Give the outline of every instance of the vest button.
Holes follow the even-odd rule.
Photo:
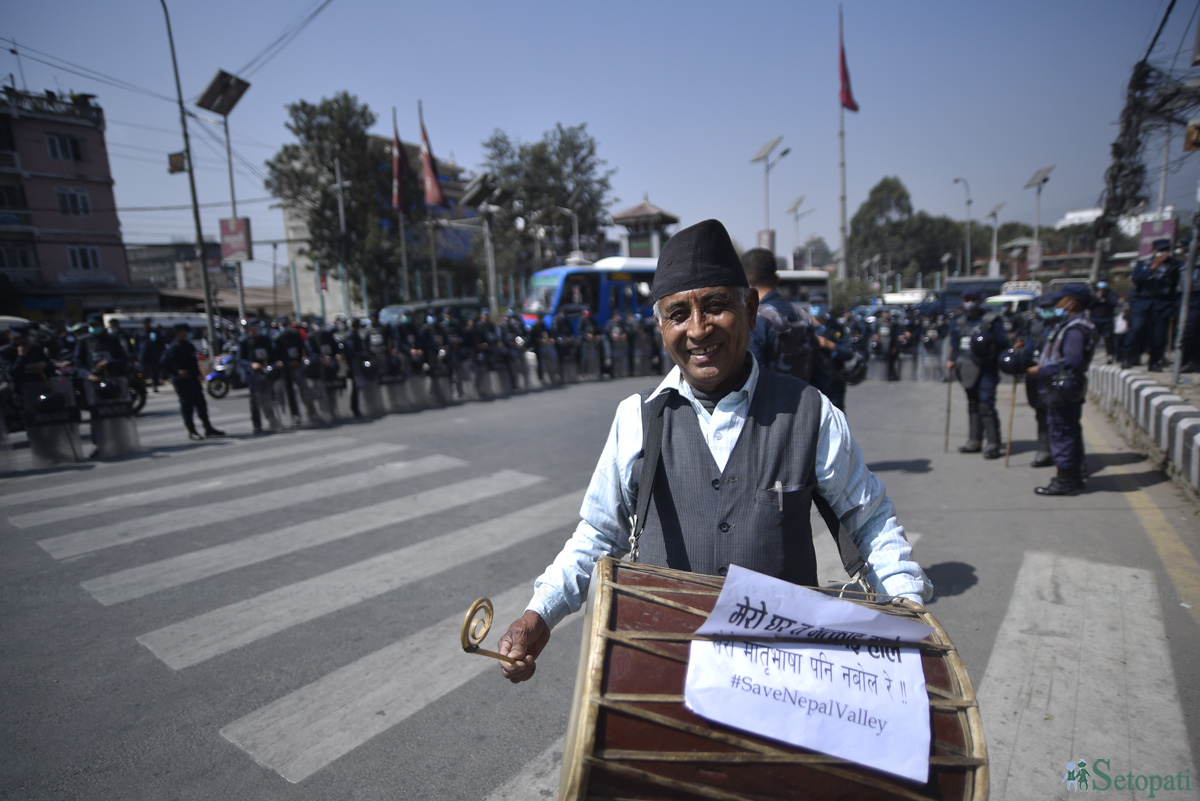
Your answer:
[[[726,576],[728,571],[727,567],[723,566],[717,570],[718,575],[722,576]]]
[[[720,531],[724,532],[728,532],[730,529],[730,525],[726,522],[721,522],[718,527]]]
[[[719,490],[720,486],[720,480],[718,479],[714,479],[711,483],[712,486],[714,490]]]

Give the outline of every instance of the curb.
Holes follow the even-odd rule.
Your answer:
[[[1135,444],[1161,453],[1163,470],[1177,482],[1196,493],[1200,493],[1200,410],[1143,372],[1121,368],[1115,365],[1094,365],[1089,368],[1089,397],[1103,410],[1116,419],[1124,434]]]

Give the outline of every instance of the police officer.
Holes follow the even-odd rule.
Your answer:
[[[175,324],[175,338],[166,348],[160,362],[162,369],[170,376],[180,403],[181,413],[191,440],[200,440],[205,436],[212,437],[224,436],[224,432],[214,427],[209,420],[207,406],[200,380],[200,372],[196,349],[189,339],[190,329],[186,321]],[[194,414],[199,416],[204,428],[203,436],[197,433],[193,418]]]
[[[363,334],[361,323],[358,318],[353,318],[350,325],[350,330],[345,336],[343,341],[345,356],[351,368],[350,388],[351,386],[350,405],[352,415],[357,419],[363,417],[360,407],[359,392],[359,383],[365,379],[363,372],[363,365],[369,358],[368,344]]]
[[[966,392],[968,402],[969,434],[967,443],[958,449],[963,453],[977,453],[982,450],[985,459],[996,459],[1002,455],[999,417],[995,408],[996,388],[999,380],[998,359],[1001,352],[1009,347],[1001,316],[993,311],[985,311],[979,293],[967,292],[963,297],[961,312],[952,319],[949,330],[950,352],[947,369],[956,373]],[[981,440],[986,440],[987,445],[983,448]]]
[[[81,371],[85,380],[93,384],[99,384],[107,378],[115,378],[124,374],[128,363],[128,356],[123,337],[117,326],[115,334],[112,329],[105,330],[102,314],[91,314],[88,319],[88,335],[77,338],[75,350],[70,359],[71,363]],[[93,459],[99,452],[99,438],[103,435],[94,409],[91,415],[91,431],[94,448],[90,455]]]
[[[1192,270],[1192,281],[1181,355],[1184,371],[1191,372],[1200,372],[1200,265],[1193,265]]]
[[[145,318],[142,322],[142,329],[135,335],[134,342],[139,363],[146,375],[146,379],[152,384],[153,390],[156,394],[162,377],[159,364],[164,348],[164,336],[161,330],[154,326],[151,318]]]
[[[1088,315],[1096,330],[1098,338],[1103,338],[1106,354],[1106,363],[1111,364],[1115,361],[1116,351],[1114,332],[1116,309],[1116,297],[1108,282],[1107,278],[1102,276],[1098,279]]]
[[[273,357],[278,367],[282,368],[282,374],[288,406],[292,419],[293,426],[299,427],[302,423],[296,396],[296,385],[301,377],[302,364],[306,349],[306,344],[298,329],[289,325],[287,316],[281,316],[278,320],[279,330],[273,342]]]
[[[14,396],[18,403],[22,396],[21,387],[28,382],[44,383],[47,369],[51,366],[50,360],[42,346],[31,340],[29,324],[24,323],[14,323],[9,326],[9,343],[0,349],[0,362],[13,386]]]
[[[816,325],[815,330],[819,347],[812,371],[811,383],[823,392],[838,410],[845,411],[846,382],[844,376],[844,367],[858,357],[851,343],[851,337],[843,327],[839,319],[830,315],[827,297],[824,292],[817,291],[809,295],[809,312]]]
[[[1052,296],[1059,323],[1052,332],[1038,364],[1028,369],[1029,374],[1036,376],[1046,410],[1050,448],[1057,471],[1050,485],[1034,488],[1038,495],[1076,495],[1084,489],[1082,466],[1083,444],[1081,425],[1082,407],[1086,397],[1086,372],[1092,357],[1096,336],[1094,326],[1086,319],[1084,312],[1091,300],[1091,291],[1085,285],[1070,285]]]
[[[1160,371],[1164,364],[1163,358],[1170,321],[1173,318],[1180,263],[1170,255],[1171,247],[1170,239],[1154,239],[1152,256],[1138,262],[1130,276],[1134,287],[1130,301],[1130,322],[1125,344],[1125,360],[1122,367],[1128,368],[1140,363],[1142,353],[1149,350],[1149,371]]]
[[[258,387],[266,382],[265,371],[268,365],[272,364],[273,347],[269,336],[264,333],[260,323],[256,318],[246,322],[246,334],[238,344],[238,361],[245,382],[250,389],[249,396],[250,410],[254,435],[263,435],[262,412],[259,402],[260,394]]]
[[[1037,364],[1046,347],[1050,334],[1060,321],[1055,306],[1057,300],[1055,295],[1047,293],[1038,299],[1036,309],[1030,312],[1024,324],[1025,333],[1022,347],[1025,364],[1031,366]],[[1035,468],[1051,467],[1054,463],[1050,450],[1047,411],[1039,392],[1039,383],[1036,375],[1026,373],[1025,380],[1027,402],[1034,409],[1038,436],[1036,453],[1031,465]]]

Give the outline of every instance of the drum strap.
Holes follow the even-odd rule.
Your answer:
[[[640,474],[638,496],[630,537],[630,558],[633,563],[639,560],[639,540],[645,527],[658,466],[660,460],[664,423],[664,410],[670,395],[669,389],[660,394],[653,402],[648,413],[643,416],[643,457]],[[866,565],[850,533],[826,499],[817,492],[812,496],[815,506],[828,527],[837,545],[840,557],[847,575],[865,585],[864,576]]]
[[[630,560],[637,563],[639,556],[638,542],[645,526],[658,465],[661,457],[661,450],[664,425],[664,409],[670,395],[670,391],[665,391],[653,400],[648,416],[644,418],[643,443],[643,457],[640,475],[638,498],[630,538]]]

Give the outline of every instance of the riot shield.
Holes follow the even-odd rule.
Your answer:
[[[379,364],[372,355],[365,358],[355,360],[352,367],[353,378],[359,394],[359,409],[365,416],[374,418],[383,417],[386,413],[383,402],[383,395],[379,377]]]
[[[277,397],[276,386],[280,381],[274,378],[269,377],[265,371],[250,371],[247,377],[247,381],[252,403],[257,406],[259,413],[264,420],[265,427],[273,431],[279,431],[283,429],[282,404],[287,401],[281,393]]]
[[[141,448],[127,378],[123,376],[107,377],[98,382],[87,380],[83,381],[85,398],[90,417],[92,442],[98,457],[109,458],[124,456],[140,452]]]
[[[53,376],[43,384],[27,383],[21,387],[22,411],[31,453],[33,467],[37,469],[65,463],[79,462],[83,456],[79,429],[80,415],[72,379],[68,376]]]

